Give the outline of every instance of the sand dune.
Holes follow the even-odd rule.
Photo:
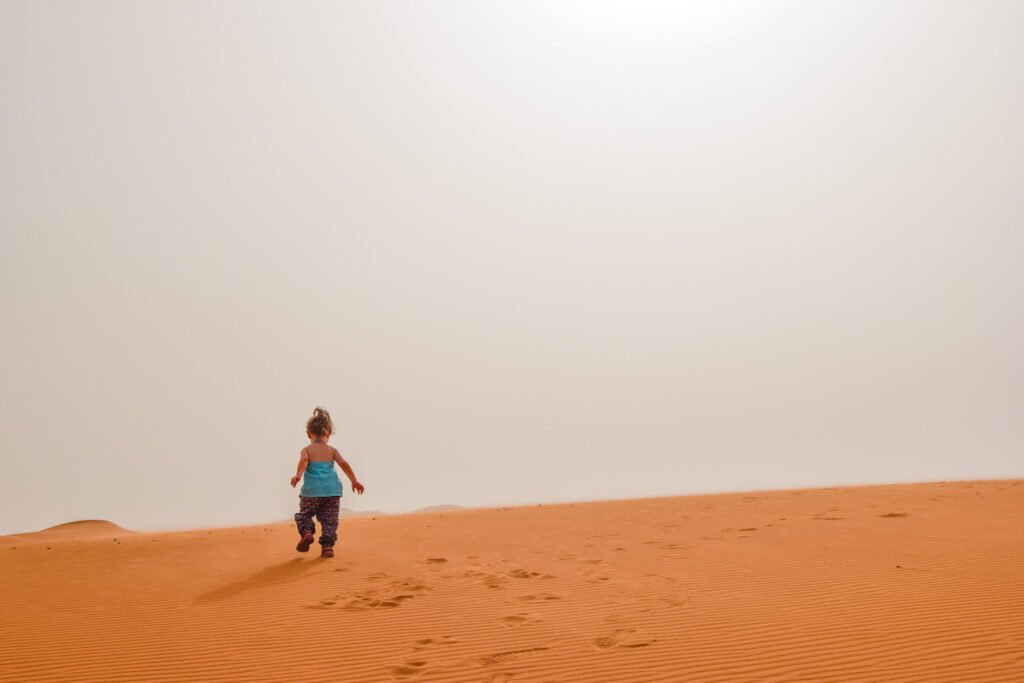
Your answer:
[[[461,506],[455,505],[435,505],[414,510],[411,514],[447,512],[451,512],[466,509]]]
[[[63,541],[79,539],[86,539],[105,538],[133,533],[107,520],[79,520],[61,524],[38,531],[21,534],[14,536],[0,536],[0,541],[19,541],[23,543],[39,543],[59,540]]]
[[[374,517],[386,515],[386,512],[373,510],[363,511],[359,511],[344,507],[340,507],[339,516],[342,519],[365,517]]]
[[[546,681],[1024,681],[1024,488],[1018,480],[763,492],[461,511],[344,520],[336,559],[294,553],[295,533],[289,524],[170,533],[137,533],[79,538],[7,537],[0,549],[2,616],[0,623],[0,681],[125,681],[129,680]]]

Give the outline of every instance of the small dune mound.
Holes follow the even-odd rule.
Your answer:
[[[344,519],[351,518],[384,516],[386,513],[379,511],[355,511],[351,509],[342,507],[339,512],[339,516]]]
[[[465,509],[461,506],[455,505],[436,505],[418,509],[413,512],[413,514],[426,513],[431,513],[453,511]]]
[[[129,535],[133,532],[107,520],[91,519],[87,520],[78,520],[57,525],[33,532],[27,532],[1,537],[7,540],[29,543],[107,538]]]
[[[24,539],[51,540],[68,540],[110,537],[132,533],[128,530],[108,520],[90,519],[92,520],[78,520],[57,525],[36,532],[19,535]]]
[[[103,533],[112,532],[123,532],[128,531],[116,524],[107,520],[90,519],[92,520],[79,520],[56,525],[45,529],[39,533],[48,532],[61,532],[92,533],[99,532]]]

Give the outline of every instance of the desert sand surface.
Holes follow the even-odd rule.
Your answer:
[[[0,539],[2,614],[0,621],[0,678],[4,681],[241,681],[721,681],[1024,681],[1024,485],[1015,480],[958,482],[742,493],[365,517],[342,520],[336,558],[294,552],[297,535],[290,523],[169,533],[135,533],[95,520]]]

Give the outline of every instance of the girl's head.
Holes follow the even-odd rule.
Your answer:
[[[307,434],[312,438],[328,438],[333,432],[333,424],[329,413],[324,409],[320,407],[316,407],[312,417],[307,420],[306,426]]]

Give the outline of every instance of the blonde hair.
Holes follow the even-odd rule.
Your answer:
[[[313,412],[313,416],[307,420],[306,427],[307,432],[312,435],[319,438],[325,437],[333,433],[333,425],[329,412],[320,407],[316,407]]]

